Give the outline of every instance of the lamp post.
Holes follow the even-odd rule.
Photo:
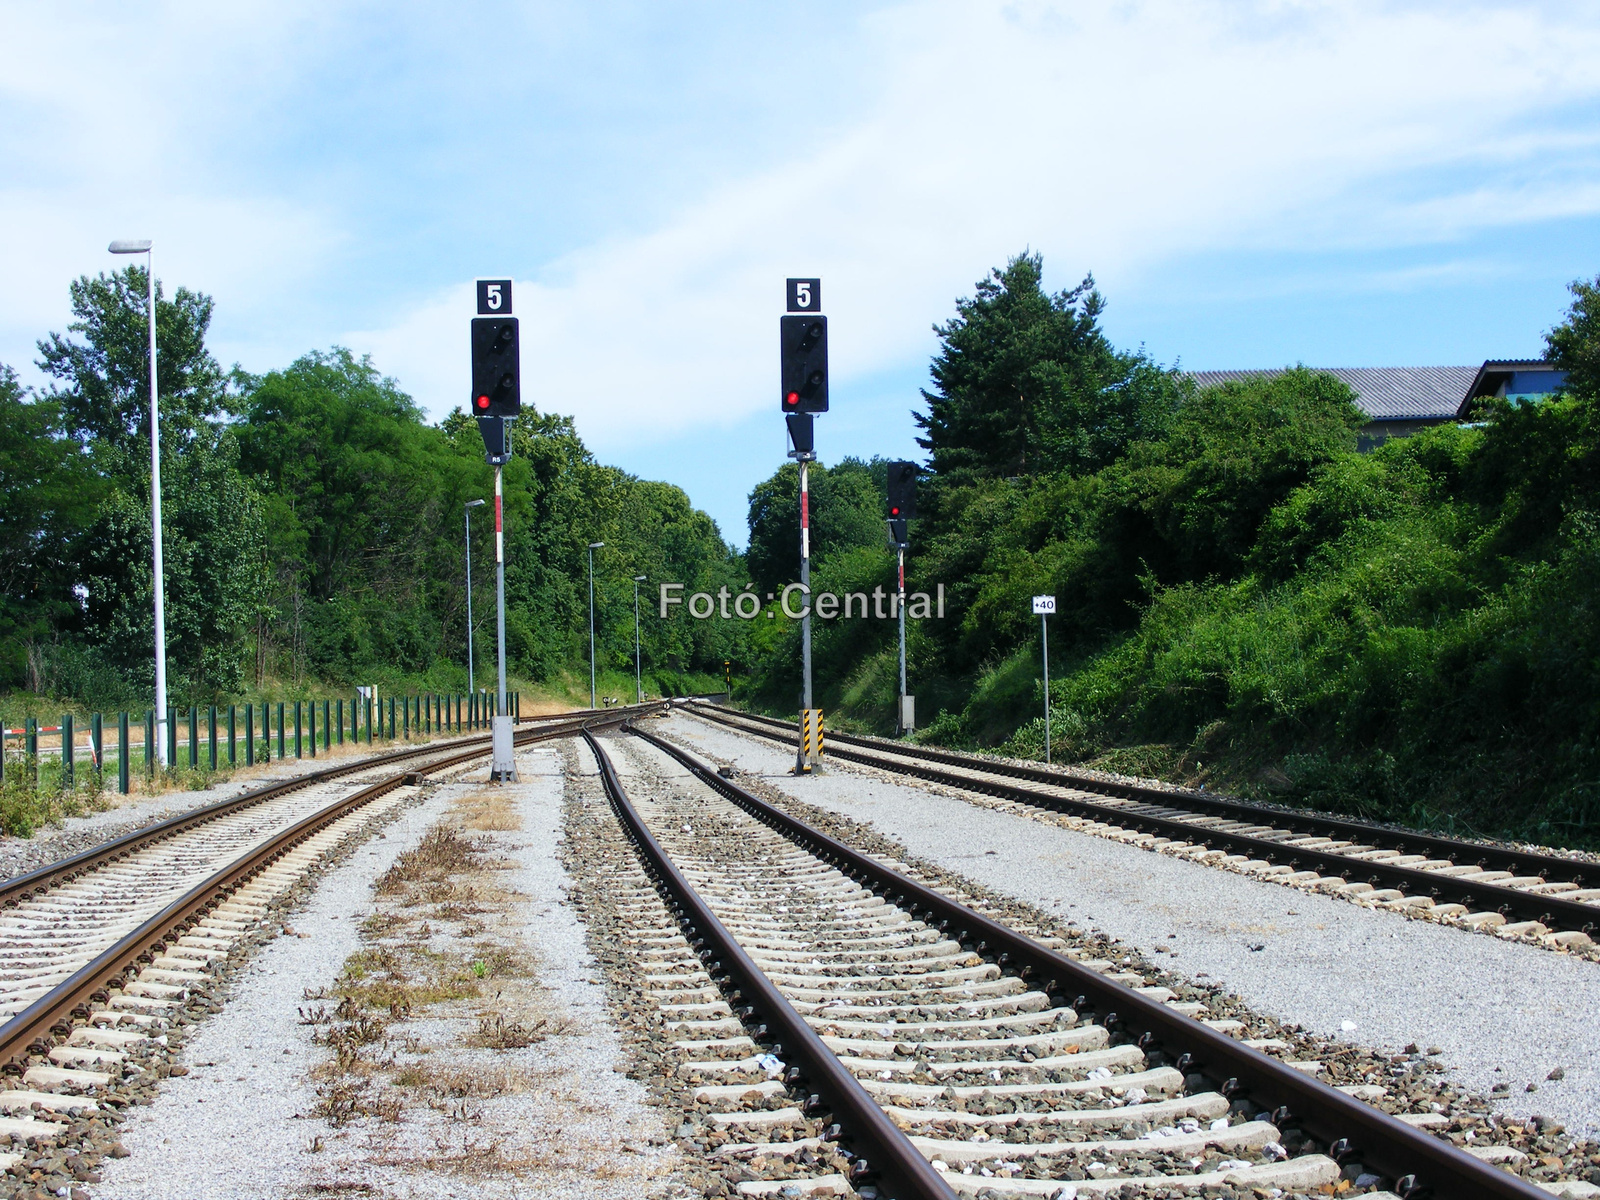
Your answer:
[[[641,656],[640,627],[639,584],[648,579],[645,574],[633,576],[634,588],[636,648],[636,703],[642,705],[642,679]]]
[[[166,727],[168,723],[164,607],[164,571],[161,502],[159,416],[158,409],[156,307],[154,282],[152,241],[148,239],[111,241],[107,252],[114,254],[147,254],[147,263],[151,430],[151,515],[153,538],[153,580],[154,604],[156,760],[164,767],[169,766]]]
[[[589,589],[589,630],[591,673],[591,710],[597,706],[596,693],[594,596],[594,551],[604,546],[603,542],[588,543]]]
[[[471,564],[470,525],[470,513],[472,508],[485,505],[486,501],[480,498],[464,503],[467,622],[467,662],[469,678],[469,693],[475,693],[474,674]]]

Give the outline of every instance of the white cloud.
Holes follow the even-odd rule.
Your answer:
[[[1578,5],[1392,3],[1387,0],[1177,0],[983,3],[933,0],[883,9],[839,29],[862,44],[840,59],[871,81],[833,79],[803,60],[769,87],[793,95],[787,117],[766,128],[760,171],[716,159],[696,201],[648,230],[563,252],[559,232],[530,218],[518,292],[528,396],[542,407],[576,414],[586,438],[605,454],[690,428],[724,428],[774,405],[777,315],[786,274],[823,275],[839,404],[850,404],[851,383],[925,363],[930,329],[985,269],[1028,245],[1043,251],[1056,287],[1092,268],[1114,298],[1156,287],[1165,263],[1201,252],[1363,250],[1430,244],[1490,229],[1600,212],[1600,12]],[[111,266],[102,249],[111,236],[154,236],[160,273],[218,296],[217,352],[259,370],[336,340],[368,352],[436,415],[465,398],[471,274],[495,265],[461,228],[460,210],[428,199],[482,183],[453,174],[450,139],[470,140],[470,108],[437,110],[469,80],[474,58],[453,17],[356,1],[0,7],[0,145],[12,174],[0,184],[0,221],[15,234],[0,300],[0,358],[22,365],[36,336],[65,324],[65,279]],[[506,117],[516,147],[583,137],[583,120],[626,122],[629,115],[530,108]],[[367,109],[339,109],[343,126],[324,120],[332,88],[390,99],[365,72],[418,81],[387,127]],[[411,124],[429,128],[414,159],[436,166],[432,176],[366,164],[379,139]],[[508,46],[579,10],[548,5],[506,23]],[[418,202],[374,228],[372,195],[415,188]],[[709,126],[661,126],[696,149],[718,143]],[[644,168],[614,180],[618,191],[656,186]],[[519,195],[547,158],[504,181]],[[306,146],[325,152],[313,171],[293,159]],[[854,112],[811,98],[861,95]]]
[[[792,274],[822,275],[838,395],[848,403],[849,381],[926,356],[929,330],[980,272],[1027,245],[1043,250],[1060,283],[1092,267],[1104,283],[1145,274],[1172,256],[1231,246],[1280,249],[1413,244],[1474,229],[1600,211],[1600,172],[1593,166],[1594,120],[1567,134],[1555,127],[1600,90],[1600,17],[1580,8],[1339,3],[1172,3],[1127,4],[908,4],[869,21],[882,73],[878,100],[819,152],[721,188],[651,233],[568,254],[519,290],[526,394],[543,408],[577,414],[582,432],[601,450],[632,446],[695,425],[715,428],[772,405],[782,278]],[[349,336],[405,380],[426,380],[423,399],[465,394],[467,290],[452,289],[386,330]],[[804,121],[804,78],[796,80],[795,120]]]

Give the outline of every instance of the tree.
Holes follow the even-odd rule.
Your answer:
[[[956,482],[977,477],[1009,477],[1054,469],[1085,473],[1116,459],[1132,441],[1158,435],[1182,396],[1176,378],[1141,355],[1116,352],[1098,327],[1104,301],[1089,275],[1076,287],[1050,296],[1042,288],[1042,257],[1024,253],[976,284],[976,297],[957,301],[957,317],[934,329],[942,345],[930,368],[937,390],[923,393],[929,412],[913,414],[927,436],[918,443],[931,452],[933,471]]]
[[[81,612],[72,586],[78,582],[73,566],[84,529],[92,519],[100,489],[77,442],[65,436],[60,408],[55,399],[33,396],[18,383],[14,369],[0,363],[0,493],[6,500],[0,507],[0,681],[14,685],[25,680],[28,645],[50,638],[54,629],[74,624]]]
[[[67,384],[49,393],[60,406],[66,431],[102,451],[113,451],[133,461],[148,461],[149,402],[148,275],[144,267],[130,266],[123,271],[76,279],[69,288],[74,319],[67,329],[84,337],[80,343],[54,332],[39,343],[41,371]],[[157,280],[156,303],[158,374],[164,442],[180,446],[203,424],[221,414],[226,394],[224,375],[204,343],[214,307],[210,297],[179,286],[172,300],[164,300]]]
[[[1501,398],[1486,405],[1488,421],[1482,451],[1470,470],[1469,495],[1487,511],[1499,514],[1492,547],[1507,558],[1525,561],[1545,557],[1564,523],[1579,514],[1600,512],[1600,278],[1593,283],[1578,281],[1569,286],[1573,299],[1564,321],[1547,334],[1547,354],[1555,365],[1569,372],[1561,392],[1549,402],[1518,405]]]
[[[202,430],[184,453],[163,464],[163,545],[166,573],[165,609],[167,658],[173,703],[213,701],[242,687],[242,635],[263,583],[260,550],[266,535],[262,498],[237,469],[237,445],[231,433]],[[153,688],[153,608],[151,526],[148,492],[114,487],[101,505],[79,561],[85,592],[87,634],[102,660],[147,692]]]
[[[127,679],[147,688],[152,679],[153,599],[150,511],[147,272],[137,266],[93,279],[81,277],[69,286],[77,341],[53,332],[39,343],[41,369],[67,386],[53,387],[45,399],[59,410],[62,431],[76,443],[98,484],[88,492],[101,500],[72,570],[87,593],[81,617],[86,641]],[[168,656],[176,695],[200,699],[236,688],[243,619],[255,579],[262,528],[259,496],[237,469],[237,447],[222,425],[226,389],[221,371],[204,343],[213,308],[211,298],[182,287],[167,302],[157,286],[156,316],[162,433],[163,519]]]
[[[870,464],[849,456],[830,469],[817,462],[809,470],[811,553],[814,563],[854,547],[882,548],[888,539],[885,523],[886,460],[874,459]],[[749,547],[747,559],[751,576],[763,592],[777,590],[798,578],[799,532],[799,481],[797,464],[788,463],[755,487],[749,497]]]
[[[458,657],[457,624],[448,618],[462,602],[459,503],[480,491],[484,468],[439,430],[428,426],[415,402],[365,358],[338,347],[305,355],[283,370],[241,379],[240,463],[268,496],[267,554],[273,582],[271,615],[261,636],[289,654],[286,670],[298,679],[308,673],[350,681],[424,669],[437,659]]]

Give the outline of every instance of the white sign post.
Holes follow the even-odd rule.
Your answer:
[[[1056,611],[1056,597],[1047,595],[1041,595],[1032,597],[1032,611],[1041,617],[1041,636],[1043,659],[1044,707],[1045,725],[1045,755],[1047,766],[1051,761],[1050,712],[1048,661],[1048,647],[1046,618]]]

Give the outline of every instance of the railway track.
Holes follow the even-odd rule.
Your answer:
[[[0,1092],[1,1129],[14,1148],[0,1151],[0,1170],[14,1173],[29,1155],[79,1136],[92,1137],[104,1114],[129,1102],[122,1084],[156,1066],[191,994],[214,982],[213,966],[250,941],[281,899],[332,849],[406,799],[427,776],[465,766],[490,752],[488,735],[397,751],[298,776],[142,829],[0,885],[0,1066],[12,1085]],[[518,746],[573,735],[587,726],[607,727],[661,708],[660,704],[539,719],[514,735]]]
[[[1063,815],[1073,828],[1244,872],[1260,878],[1339,895],[1355,902],[1578,951],[1593,952],[1600,921],[1600,865],[1576,859],[1393,829],[1347,819],[1295,813],[1224,798],[1101,780],[1084,774],[842,734],[831,734],[828,753],[833,758]],[[679,710],[769,740],[793,743],[796,727],[783,721],[696,702]]]
[[[1079,961],[1067,944],[1004,924],[913,878],[903,864],[862,854],[757,797],[684,750],[634,728],[637,738],[612,739],[617,760],[586,731],[618,830],[601,871],[635,965],[630,978],[658,1005],[698,1114],[681,1131],[716,1156],[748,1165],[738,1191],[748,1195],[858,1194],[870,1200],[927,1200],[955,1196],[1296,1196],[1366,1194],[1450,1200],[1549,1196],[1485,1159],[1515,1160],[1516,1151],[1469,1154],[1417,1127],[1449,1123],[1437,1112],[1401,1120],[1233,1037],[1229,1023],[1105,963]]]

